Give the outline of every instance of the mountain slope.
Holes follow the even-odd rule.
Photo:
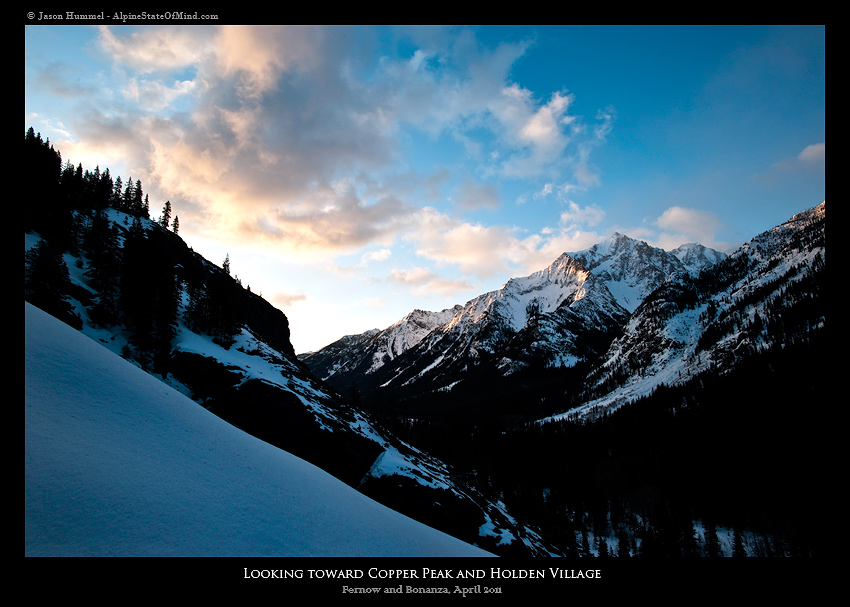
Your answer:
[[[30,304],[25,304],[25,556],[478,556],[486,553],[380,505],[310,464],[232,427],[158,380]]]
[[[385,330],[374,329],[358,335],[346,336],[317,352],[312,352],[299,355],[299,359],[310,367],[311,371],[325,381],[335,375],[354,376],[371,373],[419,343],[429,332],[450,320],[461,307],[436,312],[414,310]]]
[[[716,370],[721,373],[731,370],[742,357],[806,337],[825,326],[826,305],[821,296],[825,289],[825,202],[818,206],[799,213],[784,223],[755,237],[724,260],[698,275],[679,275],[646,298],[631,316],[621,336],[613,342],[587,383],[589,398],[569,416],[596,416],[650,393],[659,386],[680,384],[706,370]]]
[[[499,504],[486,499],[462,481],[445,464],[421,452],[377,427],[365,414],[317,378],[294,355],[288,336],[286,317],[260,297],[244,288],[224,271],[191,251],[179,237],[148,219],[130,221],[124,213],[109,208],[105,215],[115,235],[114,257],[127,265],[126,242],[134,237],[144,253],[144,268],[115,278],[121,288],[114,297],[94,279],[101,245],[87,244],[75,254],[67,252],[51,261],[64,267],[66,276],[49,295],[63,319],[85,334],[187,396],[211,412],[244,431],[313,464],[374,499],[424,523],[495,551],[549,554],[550,550],[534,531],[515,521]],[[132,316],[122,298],[125,283],[140,284],[137,299],[144,300],[148,293],[159,294],[147,301],[172,300],[171,320],[159,327],[143,314]],[[51,244],[34,232],[25,235],[27,285],[34,281],[32,269]],[[86,221],[85,213],[75,213],[79,224]],[[173,295],[158,285],[174,285]],[[152,338],[161,332],[165,336],[157,343]],[[156,275],[158,282],[147,282]]]
[[[510,279],[501,289],[474,298],[458,309],[449,321],[432,331],[412,348],[376,373],[384,387],[420,385],[429,385],[432,389],[455,386],[471,368],[496,367],[504,376],[532,364],[568,366],[592,353],[594,341],[605,341],[622,323],[627,315],[601,283],[578,262],[564,254],[548,267],[526,277]]]

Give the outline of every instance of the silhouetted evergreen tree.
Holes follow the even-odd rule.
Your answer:
[[[161,214],[160,219],[160,223],[164,228],[168,229],[169,225],[171,221],[171,217],[172,209],[170,201],[166,201]]]
[[[708,557],[718,557],[722,556],[719,540],[715,525],[710,519],[705,522],[705,552]]]
[[[64,251],[68,248],[72,221],[71,208],[66,199],[61,196],[59,182],[62,171],[62,162],[61,155],[31,127],[26,131],[24,155],[22,159],[24,192],[27,202],[24,206],[24,231],[36,231],[49,240],[54,248]]]
[[[131,335],[131,341],[136,348],[139,362],[144,366],[151,364],[156,371],[162,368],[170,353],[170,343],[176,331],[178,300],[178,290],[173,258],[169,255],[168,250],[160,240],[165,234],[156,230],[148,232],[143,228],[140,217],[135,217],[132,225],[125,238],[122,260],[121,287],[121,303]]]
[[[130,341],[138,349],[140,361],[145,368],[148,362],[147,356],[153,349],[153,311],[150,303],[150,289],[148,285],[148,263],[145,231],[141,223],[140,218],[136,217],[124,239],[120,286],[120,302],[126,323],[131,333]]]
[[[132,216],[139,217],[140,215],[134,212],[135,186],[131,176],[128,179],[123,193],[120,210]]]
[[[82,324],[78,316],[74,313],[71,305],[67,299],[67,295],[70,284],[70,274],[63,257],[62,252],[45,240],[40,240],[33,248],[25,253],[25,300],[46,312],[76,328],[81,328]]]
[[[121,177],[117,176],[114,181],[113,187],[110,199],[110,206],[118,210],[124,210],[123,199],[123,182]]]
[[[118,283],[121,272],[121,250],[119,246],[117,230],[108,218],[105,208],[95,212],[89,229],[84,240],[84,249],[89,260],[89,266],[86,273],[89,279],[89,285],[97,291],[97,302],[90,311],[93,320],[99,324],[112,325],[118,323]]]
[[[733,542],[733,546],[732,557],[746,557],[747,555],[746,551],[744,547],[742,535],[740,531],[736,527],[734,531]]]

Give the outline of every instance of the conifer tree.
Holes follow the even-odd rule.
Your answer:
[[[148,218],[149,216],[145,209],[145,199],[143,196],[142,186],[140,180],[136,180],[136,184],[133,192],[132,209],[133,214],[141,218]]]
[[[45,240],[40,240],[33,248],[25,253],[25,300],[66,323],[79,329],[83,325],[67,300],[67,294],[70,283],[70,273],[62,255],[62,251],[51,245]]]
[[[172,210],[170,201],[167,200],[164,205],[160,219],[160,225],[168,230],[169,224],[171,221],[171,214]]]
[[[707,556],[712,557],[717,557],[722,556],[719,541],[714,523],[710,521],[706,521],[706,528],[705,547]]]
[[[746,551],[743,544],[743,539],[737,527],[734,531],[733,546],[733,551],[732,553],[733,557],[746,557]]]
[[[123,183],[121,178],[119,174],[115,180],[113,186],[112,194],[110,200],[110,205],[114,208],[118,210],[123,210]]]
[[[150,303],[151,290],[147,278],[148,261],[145,246],[146,234],[139,217],[134,217],[133,222],[124,240],[120,286],[120,305],[131,334],[130,340],[138,352],[137,358],[144,368],[148,366],[148,356],[153,348],[153,328],[152,307]]]
[[[27,202],[25,206],[25,231],[37,231],[44,237],[50,240],[54,246],[64,250],[67,245],[67,239],[70,232],[71,216],[69,201],[61,195],[60,184],[62,173],[62,156],[50,146],[49,140],[45,141],[30,127],[25,136],[24,156],[20,164],[24,172],[22,181]]]
[[[188,299],[183,318],[186,324],[192,331],[199,332],[206,332],[209,321],[209,297],[206,288],[202,285],[187,283],[186,288]]]
[[[131,176],[128,180],[123,193],[121,210],[129,214],[133,215],[133,209],[134,189],[134,185]]]
[[[86,273],[90,280],[90,284],[96,291],[98,295],[98,302],[93,308],[91,312],[96,323],[113,324],[117,321],[118,292],[117,287],[120,272],[120,260],[121,250],[118,244],[118,235],[115,226],[109,221],[105,209],[95,212],[92,221],[91,226],[84,240],[84,248],[89,259],[89,267]]]

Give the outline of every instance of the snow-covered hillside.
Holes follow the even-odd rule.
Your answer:
[[[310,464],[229,425],[172,388],[54,318],[25,303],[25,556],[484,556],[484,552],[382,506]]]
[[[825,206],[824,202],[755,237],[719,263],[711,259],[713,270],[696,279],[697,273],[675,277],[641,304],[629,319],[621,336],[614,340],[592,380],[586,383],[600,394],[571,411],[542,421],[596,416],[648,395],[661,385],[681,385],[702,372],[712,370],[722,373],[731,369],[742,356],[774,347],[782,348],[796,339],[795,333],[806,335],[825,328],[823,312],[811,303],[817,300],[816,277],[825,265]]]

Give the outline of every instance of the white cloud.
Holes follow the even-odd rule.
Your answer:
[[[474,29],[413,28],[400,30],[416,48],[412,56],[383,58],[376,64],[364,63],[374,34],[367,28],[340,28],[227,26],[188,28],[99,28],[99,41],[116,66],[111,81],[133,103],[93,109],[86,115],[87,138],[99,130],[98,142],[119,141],[135,177],[178,208],[184,234],[276,248],[279,254],[323,255],[375,247],[387,250],[404,234],[417,244],[420,256],[479,275],[490,275],[525,263],[539,253],[540,245],[509,226],[473,224],[459,220],[437,227],[431,215],[418,207],[445,195],[451,185],[459,211],[501,208],[501,192],[495,181],[481,182],[471,176],[485,174],[536,179],[515,198],[521,202],[541,190],[548,195],[594,182],[586,156],[604,134],[601,125],[587,135],[570,113],[573,96],[560,89],[541,99],[510,79],[511,69],[532,45],[526,41],[486,46],[477,41]],[[406,129],[411,127],[466,146],[467,155],[455,163],[424,170],[401,156]],[[572,221],[593,221],[589,209]],[[163,112],[176,102],[181,102],[181,111]]]
[[[455,267],[464,274],[484,278],[502,276],[516,276],[535,271],[547,266],[563,252],[576,251],[589,247],[600,239],[597,233],[583,230],[576,225],[562,226],[556,230],[545,228],[538,234],[522,235],[522,231],[517,228],[501,226],[490,226],[453,219],[431,208],[425,208],[417,215],[417,227],[405,235],[415,246],[417,255],[435,262],[438,267]]]
[[[717,234],[725,226],[715,214],[703,210],[673,206],[665,210],[655,223],[662,231],[655,239],[655,245],[668,250],[686,243],[696,242],[718,250],[725,251],[729,249],[730,244],[717,241]]]
[[[98,30],[100,44],[112,57],[116,64],[144,73],[167,71],[197,65],[209,56],[213,48],[212,36],[217,30],[201,27],[192,27],[188,28],[147,26],[132,31],[126,35],[116,36],[115,31],[122,31],[99,25]]]
[[[475,289],[475,285],[463,279],[452,279],[441,276],[427,269],[420,267],[393,270],[388,277],[389,281],[411,288],[413,294],[418,296],[437,295],[446,295],[450,296],[459,293],[468,292]]]
[[[296,294],[281,292],[277,292],[272,294],[266,294],[265,297],[276,306],[282,308],[289,308],[297,303],[306,301],[307,299],[306,295],[302,293],[294,293]]]
[[[196,83],[192,81],[175,81],[170,87],[158,81],[142,80],[131,78],[122,90],[122,94],[127,98],[151,110],[160,110],[167,107],[177,99],[185,95],[191,95],[196,89]]]
[[[538,107],[529,91],[512,84],[503,88],[501,97],[490,102],[489,109],[498,124],[500,140],[506,149],[501,156],[500,173],[508,177],[523,178],[557,174],[563,167],[564,153],[571,140],[567,128],[574,119],[566,114],[573,97],[560,92],[553,93],[548,102]]]
[[[817,163],[825,161],[825,143],[819,143],[817,144],[809,145],[801,151],[797,158],[802,162],[809,163]]]
[[[605,212],[597,206],[589,206],[581,207],[573,201],[568,201],[568,210],[562,212],[560,216],[561,225],[568,226],[583,225],[594,226],[600,224],[605,217]]]
[[[797,179],[804,174],[817,174],[823,172],[825,165],[825,143],[815,143],[807,146],[793,158],[785,158],[775,163],[770,171],[756,176],[761,182],[769,184],[783,183],[790,179]]]
[[[387,260],[392,254],[392,250],[385,248],[382,249],[368,252],[363,255],[361,259],[361,265],[365,265],[373,261],[378,261],[378,262]]]

